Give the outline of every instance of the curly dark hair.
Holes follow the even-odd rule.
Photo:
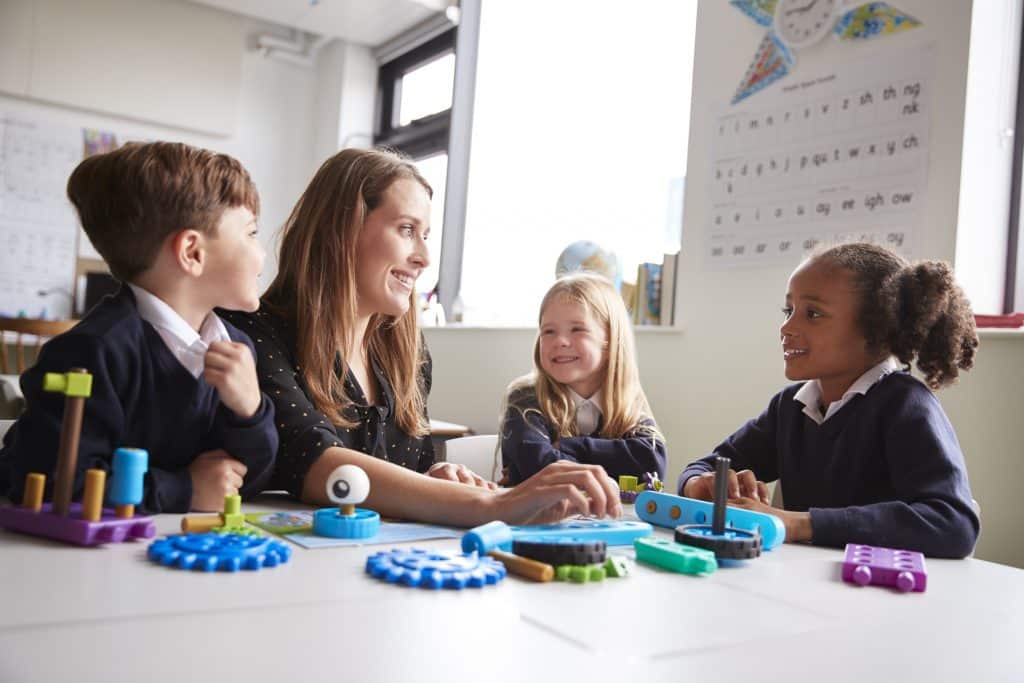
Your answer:
[[[929,387],[937,389],[955,382],[961,370],[971,369],[979,342],[971,305],[956,282],[949,264],[939,261],[920,261],[911,263],[882,247],[866,243],[853,243],[833,247],[814,255],[810,261],[847,270],[851,275],[851,283],[859,299],[857,324],[865,337],[868,350],[873,353],[887,350],[907,366],[915,360]]]

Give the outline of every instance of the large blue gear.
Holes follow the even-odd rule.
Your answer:
[[[467,587],[476,588],[497,583],[505,577],[507,572],[503,564],[487,556],[480,556],[475,553],[463,554],[443,553],[414,548],[409,550],[398,549],[378,552],[367,559],[366,571],[376,578],[391,583],[399,583],[412,587],[421,587],[435,589],[447,588],[459,590]]]
[[[199,533],[195,534],[175,534],[153,542],[148,548],[147,555],[154,562],[178,569],[192,569],[210,572],[217,571],[259,570],[264,567],[273,567],[287,562],[291,556],[291,548],[279,541],[270,538],[231,533]]]

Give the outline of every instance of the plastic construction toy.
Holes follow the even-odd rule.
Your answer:
[[[620,502],[631,504],[635,502],[638,494],[644,491],[661,491],[663,486],[656,472],[646,472],[640,477],[628,475],[620,475],[618,482],[620,490]]]
[[[625,521],[603,521],[581,518],[557,524],[545,525],[511,526],[499,521],[495,521],[473,528],[463,535],[461,543],[462,550],[467,553],[475,551],[482,555],[495,548],[506,551],[512,551],[513,540],[529,537],[532,542],[539,538],[560,539],[567,538],[584,542],[603,541],[609,546],[622,545],[629,545],[634,539],[651,535],[652,527],[645,522]]]
[[[181,521],[181,533],[204,533],[209,532],[226,533],[255,534],[259,533],[245,525],[245,517],[241,510],[241,497],[237,494],[225,496],[224,503],[224,511],[215,515],[193,516],[183,517]]]
[[[564,565],[586,565],[604,563],[606,556],[606,541],[588,541],[571,537],[522,536],[513,541],[513,552],[517,555],[555,566]]]
[[[217,571],[236,572],[240,570],[256,570],[274,567],[287,562],[291,556],[291,548],[279,541],[270,538],[243,534],[198,533],[194,534],[175,534],[151,543],[147,552],[148,558],[154,562],[177,569],[212,572]]]
[[[381,521],[379,514],[373,511],[354,507],[365,500],[370,490],[370,482],[365,472],[357,466],[348,464],[339,466],[328,477],[326,489],[327,496],[331,501],[339,504],[339,508],[325,508],[314,511],[313,520],[313,534],[326,537],[352,539],[371,538],[379,533]]]
[[[870,584],[893,587],[902,592],[925,592],[927,584],[927,576],[923,554],[919,552],[855,544],[846,544],[845,555],[842,565],[842,580],[862,586]]]
[[[730,458],[718,456],[716,460],[715,488],[712,525],[682,525],[676,528],[674,536],[676,542],[713,551],[718,561],[731,561],[744,560],[758,557],[761,552],[762,541],[759,531],[727,528],[725,524],[727,489]]]
[[[418,549],[394,549],[375,553],[367,559],[366,570],[371,576],[389,583],[396,583],[411,587],[420,587],[434,589],[452,589],[477,588],[498,583],[507,575],[507,570],[501,562],[489,556],[472,553],[459,555]]]
[[[562,565],[556,568],[556,578],[560,581],[567,581],[573,583],[601,582],[608,576],[607,571],[605,567],[601,565]]]
[[[647,491],[639,494],[635,506],[635,512],[640,519],[655,525],[673,529],[680,525],[697,524],[706,524],[713,515],[713,503],[660,492]],[[785,527],[781,519],[773,515],[727,506],[725,514],[725,523],[729,528],[750,531],[757,531],[761,534],[763,550],[772,550],[785,541]]]
[[[118,449],[114,452],[109,500],[116,506],[113,511],[102,507],[107,473],[99,468],[86,471],[84,496],[81,504],[72,503],[71,499],[77,462],[84,403],[91,393],[92,376],[83,368],[74,368],[66,374],[47,373],[44,378],[44,391],[60,392],[66,396],[54,482],[53,503],[42,504],[47,476],[41,473],[30,473],[26,476],[24,497],[21,507],[0,508],[0,525],[11,530],[79,545],[90,546],[136,538],[152,538],[156,532],[152,518],[134,515],[134,506],[142,501],[143,477],[147,468],[148,452],[138,449]]]
[[[655,538],[641,538],[634,541],[637,561],[657,566],[676,572],[686,574],[708,574],[714,572],[718,566],[714,553],[708,550],[680,544],[665,539]]]
[[[549,582],[555,577],[555,570],[551,565],[528,558],[498,550],[490,550],[487,555],[503,564],[509,573],[538,582]]]

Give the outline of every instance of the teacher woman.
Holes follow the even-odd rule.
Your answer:
[[[280,446],[272,487],[285,489],[309,504],[329,505],[325,487],[330,473],[341,464],[358,464],[371,479],[371,491],[365,505],[385,515],[433,523],[472,526],[496,519],[512,523],[546,523],[574,513],[618,516],[621,512],[617,488],[600,467],[562,462],[554,463],[514,488],[497,489],[464,467],[434,462],[426,406],[431,383],[431,360],[417,326],[414,283],[430,260],[427,244],[432,190],[411,162],[389,151],[345,149],[323,163],[285,223],[277,276],[255,313],[228,313],[227,318],[251,337],[257,351],[257,367],[261,388],[275,404]]]

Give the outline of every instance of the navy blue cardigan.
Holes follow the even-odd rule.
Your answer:
[[[82,495],[85,469],[100,468],[109,472],[113,450],[121,446],[144,448],[149,452],[149,470],[145,478],[143,508],[150,512],[188,512],[193,491],[187,466],[203,451],[222,448],[248,467],[241,495],[257,494],[271,473],[278,444],[272,404],[264,394],[260,408],[250,419],[240,419],[220,401],[216,390],[200,378],[194,378],[172,354],[153,327],[140,318],[131,289],[123,285],[116,295],[104,299],[71,330],[45,343],[35,366],[22,375],[21,386],[26,399],[26,411],[6,435],[0,455],[0,493],[7,493],[16,503],[22,499],[26,472],[41,472],[47,475],[46,498],[51,496],[65,396],[41,390],[45,372],[65,373],[73,367],[85,368],[93,375],[91,396],[86,399],[73,496]],[[247,335],[225,322],[230,339],[253,347]]]
[[[554,426],[541,414],[533,387],[516,389],[510,394],[502,425],[501,446],[504,467],[508,468],[509,483],[515,485],[528,478],[549,464],[561,460],[601,465],[613,479],[623,475],[639,476],[646,472],[655,472],[663,480],[666,466],[666,449],[663,441],[642,430],[631,432],[618,439],[608,439],[589,436],[559,437]],[[655,427],[654,420],[647,418],[641,424],[647,427]],[[600,422],[596,432],[601,428]]]
[[[973,507],[963,455],[952,427],[933,392],[906,372],[896,372],[884,377],[863,395],[857,395],[820,426],[802,412],[803,404],[793,398],[801,384],[791,385],[772,398],[767,409],[717,446],[712,454],[687,466],[678,479],[679,492],[690,477],[713,470],[713,459],[720,454],[731,458],[733,470],[751,469],[761,481],[782,481],[785,509],[810,512],[814,545],[841,547],[848,542],[920,551],[933,557],[964,557],[973,550],[981,525]]]

